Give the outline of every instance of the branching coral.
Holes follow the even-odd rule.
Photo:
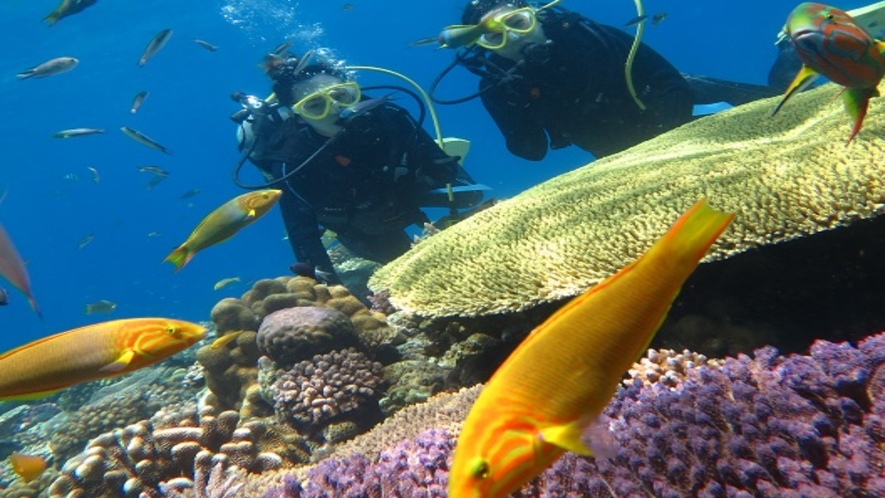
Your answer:
[[[865,497],[885,496],[885,453],[882,449],[885,439],[885,334],[865,339],[856,347],[819,341],[813,345],[809,356],[779,356],[773,348],[759,349],[753,358],[744,355],[726,360],[720,368],[696,367],[688,369],[684,379],[672,388],[659,383],[647,385],[638,380],[620,391],[605,412],[614,441],[611,458],[588,459],[569,454],[513,495],[523,498],[547,496],[595,496],[718,497],[795,498],[817,496]],[[291,482],[268,493],[274,497],[371,496],[431,496],[442,496],[454,437],[442,429],[420,433],[414,443],[404,442],[376,457],[358,453],[325,461],[310,471],[300,487]]]

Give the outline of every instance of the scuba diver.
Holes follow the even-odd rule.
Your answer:
[[[472,0],[462,14],[462,24],[445,28],[438,38],[441,46],[460,49],[455,61],[439,75],[430,88],[434,101],[443,104],[459,103],[478,96],[504,136],[509,151],[525,159],[538,161],[544,158],[548,149],[558,149],[575,144],[598,158],[616,153],[692,120],[694,105],[722,102],[735,105],[760,98],[777,95],[776,91],[763,86],[741,84],[708,78],[683,75],[662,56],[641,42],[631,56],[634,37],[617,28],[597,23],[577,13],[553,6],[558,0],[538,8],[531,7],[525,0]],[[433,94],[441,79],[458,63],[481,77],[479,92],[468,97],[452,100],[441,100]]]
[[[422,111],[418,121],[405,109],[391,102],[391,94],[369,99],[342,65],[315,57],[311,50],[301,58],[270,54],[265,62],[265,70],[273,82],[274,99],[266,101],[240,93],[231,96],[245,107],[231,118],[240,124],[238,131],[239,147],[244,153],[234,172],[234,181],[243,188],[281,188],[283,193],[279,202],[289,241],[297,261],[292,271],[318,276],[327,283],[340,284],[321,239],[323,228],[333,231],[342,245],[358,256],[383,263],[390,261],[408,250],[412,241],[403,229],[413,224],[423,225],[428,219],[419,207],[448,207],[452,212],[479,204],[483,195],[467,172],[459,165],[459,157],[446,154],[421,126],[425,110],[418,95],[402,87],[387,87],[414,97]],[[259,168],[267,184],[247,187],[238,180],[239,170],[247,158]]]

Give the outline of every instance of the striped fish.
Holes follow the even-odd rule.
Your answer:
[[[34,399],[48,395],[79,383],[117,376],[143,368],[163,360],[191,346],[205,337],[207,330],[199,324],[164,318],[135,318],[103,322],[78,328],[40,339],[7,352],[0,356],[0,400],[15,399]]]
[[[610,400],[625,372],[647,348],[683,284],[706,252],[734,217],[712,209],[702,199],[676,222],[673,226],[644,256],[567,304],[532,332],[493,375],[469,413],[458,440],[449,477],[449,498],[504,498],[536,476],[568,450],[584,455],[593,454],[587,442],[597,430],[594,423]]]

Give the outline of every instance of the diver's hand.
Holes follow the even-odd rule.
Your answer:
[[[447,157],[434,160],[430,163],[419,168],[416,172],[416,177],[419,182],[430,187],[436,188],[454,182],[457,175],[458,161],[458,157],[447,156]]]

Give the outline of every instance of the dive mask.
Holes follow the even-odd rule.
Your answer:
[[[491,30],[480,35],[476,40],[476,44],[486,49],[495,50],[503,48],[506,45],[511,33],[522,35],[530,33],[534,30],[537,24],[537,17],[534,9],[530,7],[524,7],[511,11],[502,13],[493,17],[489,21],[485,21]]]
[[[333,104],[341,107],[345,107],[353,105],[359,102],[361,97],[361,91],[359,85],[355,82],[347,82],[336,84],[316,91],[306,96],[294,104],[292,108],[296,113],[307,119],[320,120],[325,118],[330,114]]]

